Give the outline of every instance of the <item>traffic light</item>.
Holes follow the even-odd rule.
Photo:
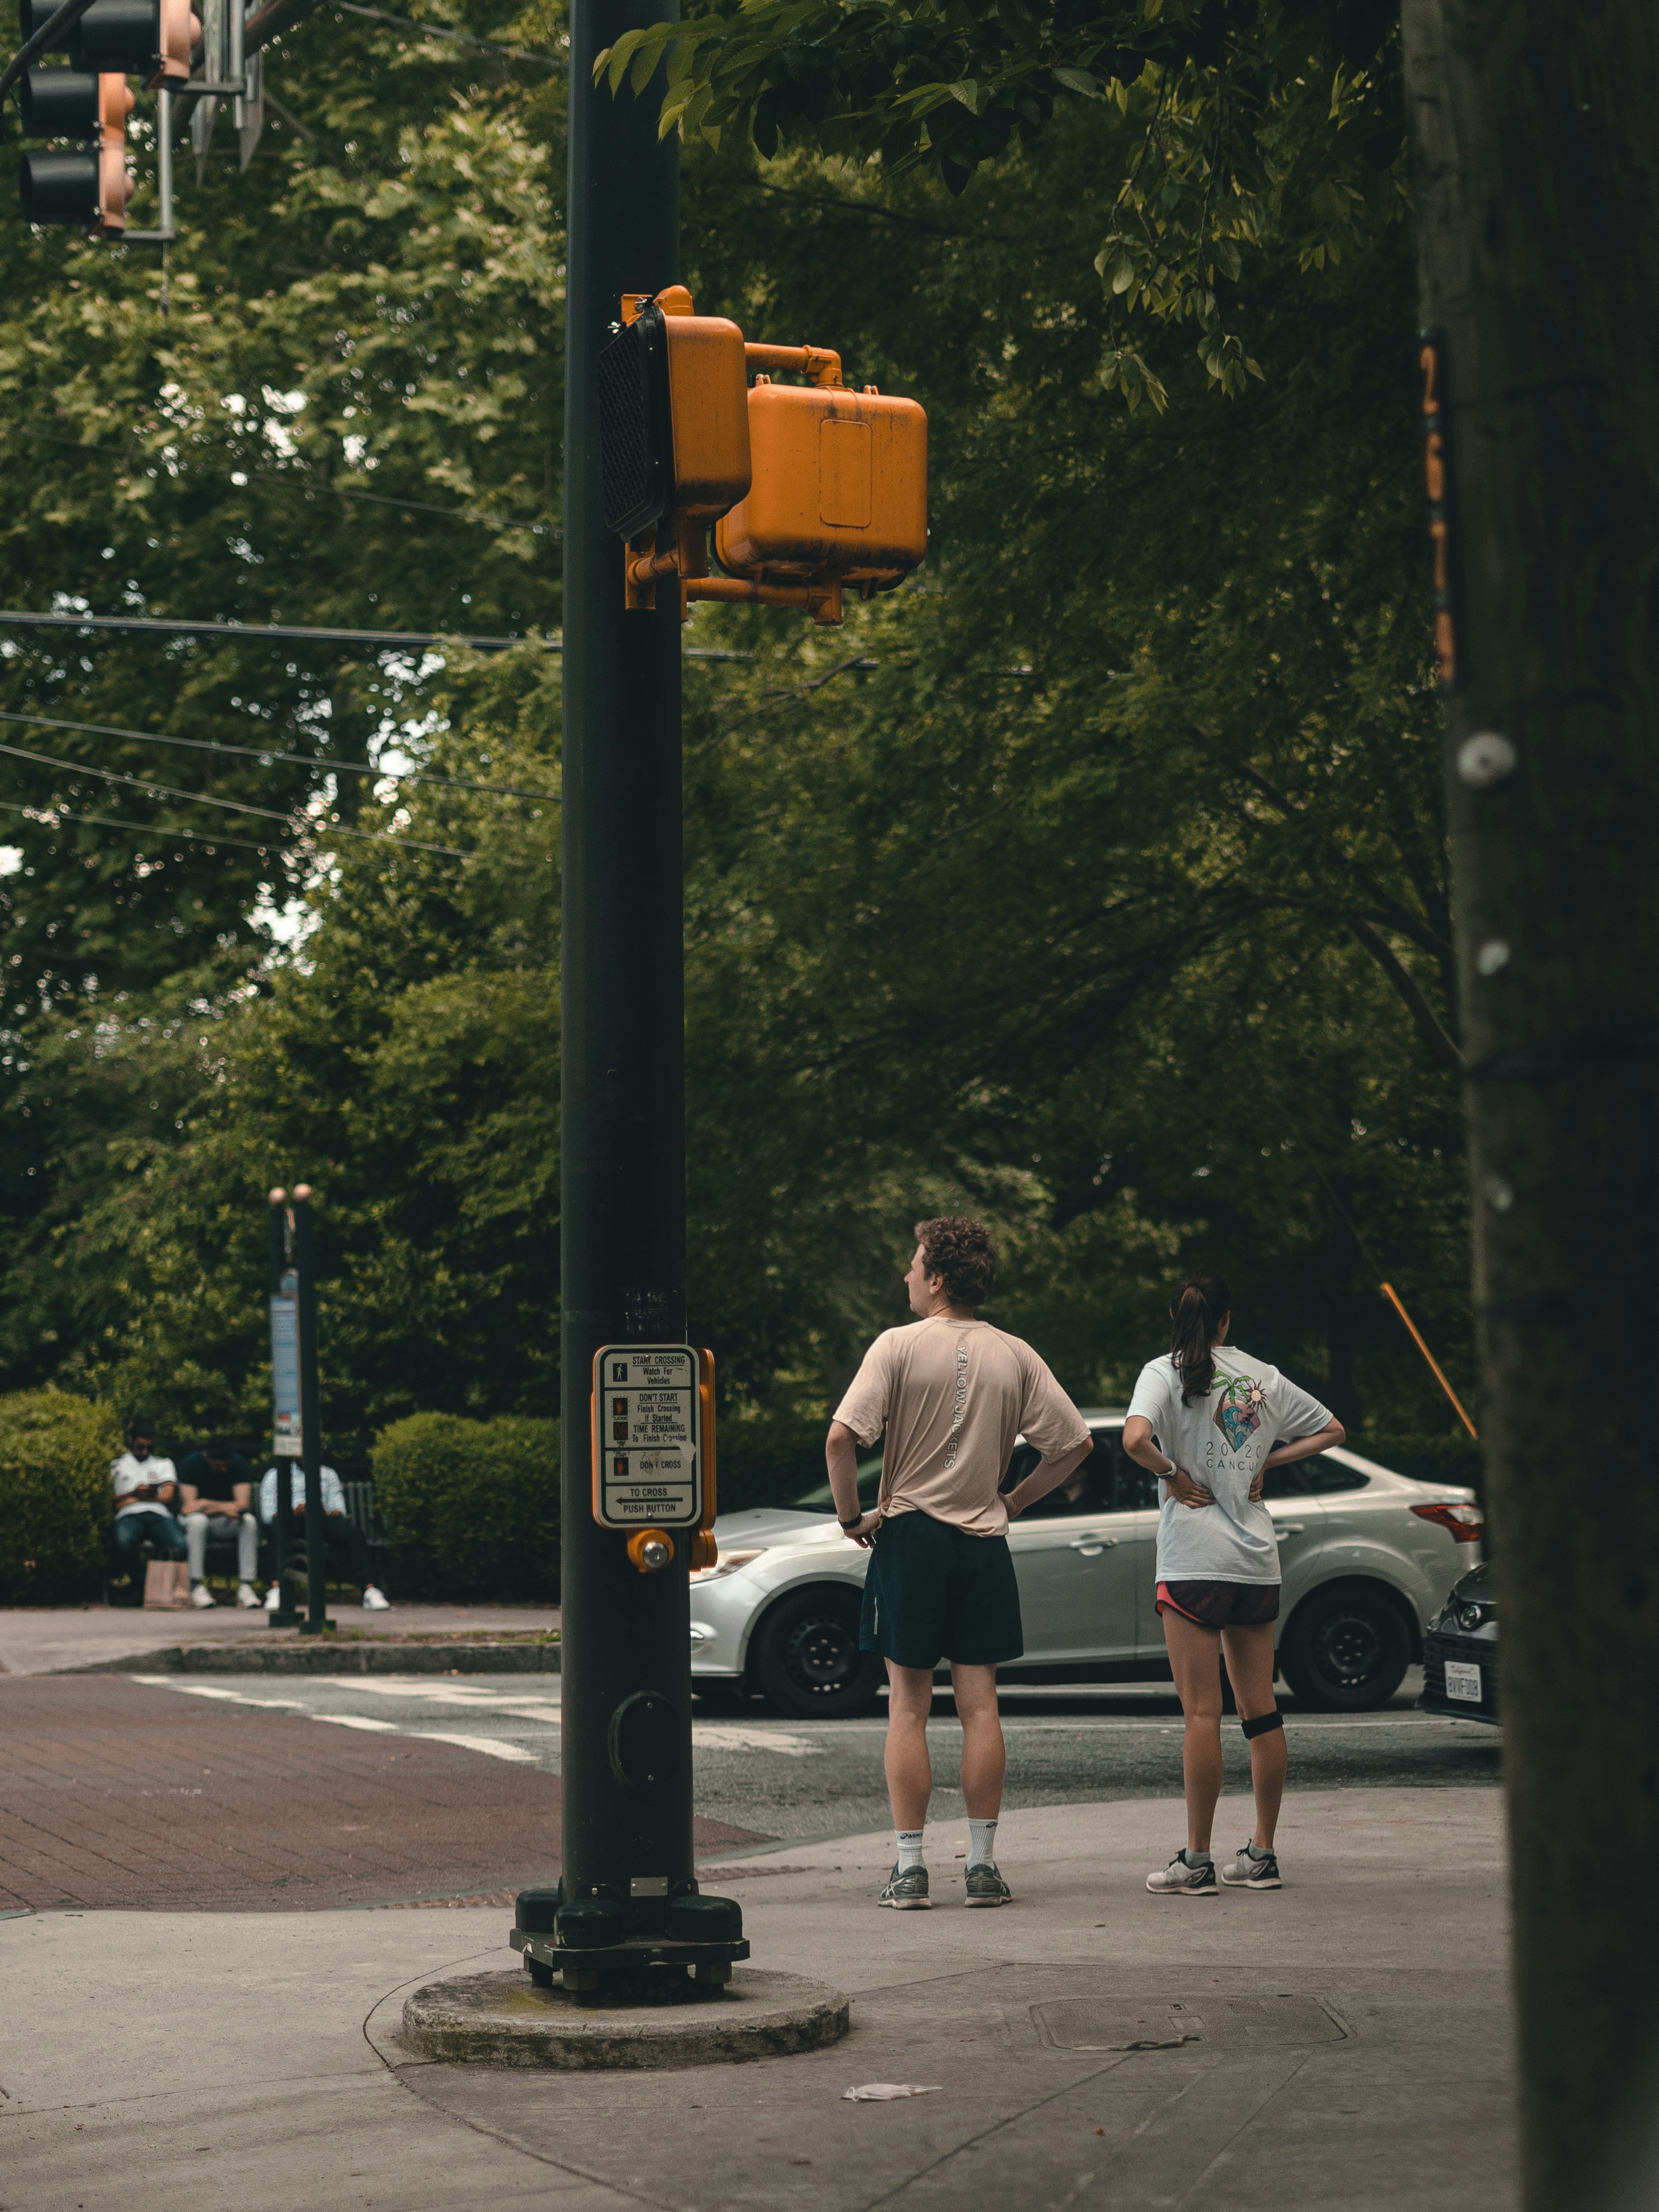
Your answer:
[[[190,76],[193,47],[201,30],[187,0],[94,0],[76,25],[62,35],[58,50],[69,52],[71,67],[77,71],[138,76],[149,88],[167,81],[181,82]],[[26,40],[45,26],[55,11],[53,0],[19,0],[22,33]]]
[[[20,191],[24,218],[32,223],[74,225],[95,236],[121,237],[132,185],[125,161],[125,125],[135,100],[123,74],[94,74],[68,68],[27,71],[20,100],[21,125],[25,137],[74,139],[81,143],[76,152],[25,154],[20,166]]]
[[[677,285],[653,297],[623,295],[623,319],[599,361],[606,523],[627,541],[623,587],[629,609],[653,608],[658,583],[677,581],[682,600],[715,599],[793,605],[823,623],[840,623],[844,586],[868,596],[896,585],[924,558],[927,547],[927,421],[916,402],[845,387],[838,354],[825,349],[747,344],[732,322],[695,315],[690,294]],[[712,517],[720,575],[709,575],[707,524]],[[777,370],[804,374],[805,387],[774,383]],[[658,545],[664,531],[672,531],[672,546]]]

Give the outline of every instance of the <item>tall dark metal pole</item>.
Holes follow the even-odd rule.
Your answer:
[[[684,1341],[685,1299],[680,654],[677,593],[661,590],[656,613],[624,610],[623,544],[605,528],[597,363],[626,290],[652,292],[678,279],[678,146],[657,140],[657,100],[593,88],[592,61],[624,31],[670,15],[662,0],[574,0],[571,20],[565,474],[562,1187],[562,1738],[563,1898],[611,1899],[623,1906],[629,1935],[653,1934],[665,1924],[667,1896],[692,1885],[688,1546],[661,1571],[641,1575],[628,1560],[623,1537],[592,1519],[590,1407],[593,1354],[602,1343]],[[659,1772],[647,1787],[625,1779],[613,1723],[625,1700],[654,1692],[673,1711]]]
[[[326,1613],[327,1563],[322,1498],[320,1417],[317,1346],[314,1253],[311,1190],[301,1183],[293,1192],[295,1269],[297,1274],[302,1463],[304,1480],[308,1594],[307,1618],[301,1625],[301,1633],[319,1633],[335,1626]],[[279,1492],[289,1470],[279,1467]]]

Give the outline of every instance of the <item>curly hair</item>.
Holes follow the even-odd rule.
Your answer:
[[[995,1277],[995,1255],[989,1231],[980,1223],[966,1217],[944,1217],[915,1223],[914,1232],[922,1250],[925,1273],[942,1278],[945,1294],[953,1304],[975,1307],[990,1297]]]

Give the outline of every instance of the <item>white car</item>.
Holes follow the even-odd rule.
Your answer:
[[[1422,1650],[1424,1632],[1456,1580],[1481,1559],[1482,1516],[1471,1490],[1402,1476],[1344,1448],[1270,1471],[1265,1496],[1280,1544],[1284,1595],[1276,1633],[1279,1669],[1300,1705],[1333,1710],[1369,1710],[1385,1705]],[[774,1709],[793,1717],[860,1715],[872,1709],[884,1672],[879,1659],[858,1649],[859,1615],[868,1554],[842,1537],[825,1486],[793,1507],[740,1511],[717,1520],[718,1565],[690,1577],[693,1687],[711,1698],[763,1696]],[[1009,1538],[1020,1589],[1025,1654],[999,1673],[1004,1680],[1127,1680],[1169,1677],[1155,1597],[1156,1480],[1122,1452],[1123,1412],[1097,1408],[1085,1413],[1097,1448],[1072,1479],[1011,1524]],[[876,1459],[860,1466],[860,1498],[873,1503],[881,1469]],[[1005,1488],[1022,1478],[1037,1455],[1023,1443],[1017,1448]]]

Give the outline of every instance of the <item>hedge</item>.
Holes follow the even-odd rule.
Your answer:
[[[1352,1449],[1396,1472],[1422,1480],[1470,1487],[1484,1500],[1485,1490],[1484,1455],[1481,1445],[1462,1431],[1433,1432],[1367,1432],[1363,1437],[1349,1439]]]
[[[723,1413],[717,1425],[717,1507],[724,1514],[754,1507],[788,1505],[827,1481],[824,1448],[827,1419],[782,1413]]]
[[[388,1575],[395,1595],[443,1600],[555,1599],[558,1589],[558,1428],[556,1421],[508,1415],[482,1422],[452,1414],[424,1413],[407,1417],[384,1430],[371,1448],[375,1501],[394,1554]]]
[[[122,1449],[118,1423],[109,1408],[51,1388],[0,1396],[0,1604],[52,1604],[95,1595],[106,1557],[107,1535],[113,1509],[109,1464]]]

